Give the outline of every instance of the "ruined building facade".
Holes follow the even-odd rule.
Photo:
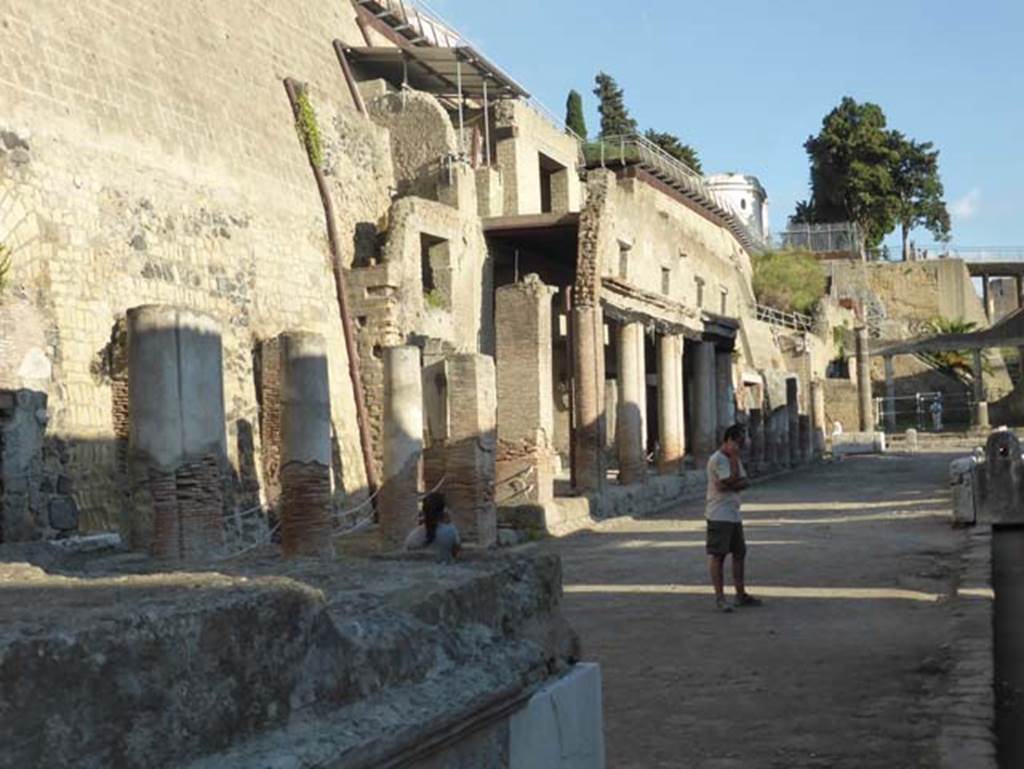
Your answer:
[[[235,0],[165,4],[125,0],[100,5],[4,0],[0,8],[0,238],[12,260],[0,301],[0,416],[4,534],[9,538],[42,538],[73,530],[128,530],[135,510],[128,327],[134,309],[161,305],[199,314],[219,338],[223,412],[223,506],[234,511],[272,507],[280,493],[281,429],[278,410],[282,334],[303,333],[322,339],[330,417],[330,492],[337,507],[367,498],[368,483],[321,201],[282,81],[302,82],[315,115],[343,266],[375,467],[381,468],[399,436],[388,437],[389,350],[416,347],[422,379],[422,430],[404,436],[423,450],[416,488],[446,483],[469,530],[487,542],[494,508],[541,510],[551,524],[584,498],[588,515],[608,514],[609,484],[681,492],[686,469],[701,465],[730,421],[750,421],[755,465],[786,464],[808,454],[814,413],[811,381],[822,377],[828,334],[788,333],[758,319],[749,259],[759,242],[710,189],[684,190],[650,164],[596,161],[574,138],[530,104],[520,87],[482,57],[456,53],[441,39],[417,39],[366,3]],[[40,444],[31,473],[12,457],[15,442]],[[182,410],[210,396],[209,389],[179,393]],[[456,61],[464,90],[460,104],[451,75],[437,73]]]

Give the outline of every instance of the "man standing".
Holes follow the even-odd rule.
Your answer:
[[[724,560],[731,553],[733,576],[736,591],[735,606],[757,606],[762,602],[746,592],[744,581],[744,562],[746,549],[740,509],[741,501],[740,492],[750,486],[739,455],[746,437],[743,426],[736,424],[726,429],[721,447],[710,458],[707,465],[707,488],[706,507],[707,533],[706,548],[709,559],[709,570],[716,597],[716,605],[719,611],[731,612],[733,606],[726,602],[724,594]]]

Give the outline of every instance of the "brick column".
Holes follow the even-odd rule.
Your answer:
[[[603,312],[599,306],[575,306],[572,311],[573,333],[574,413],[575,433],[574,460],[574,475],[577,489],[584,492],[603,492],[606,480],[605,476],[603,407],[604,373],[604,347]]]
[[[644,354],[644,328],[640,322],[624,323],[619,330],[618,364],[619,400],[616,422],[617,426],[616,440],[618,452],[620,484],[627,485],[643,481],[646,469],[644,446],[645,425],[644,418],[646,391],[646,380]]]
[[[410,530],[417,525],[423,443],[423,405],[420,350],[412,346],[397,346],[384,349],[383,452],[383,474],[378,506],[381,539],[386,547],[395,548],[401,547]]]
[[[496,398],[494,361],[490,356],[469,353],[450,356],[448,362],[448,381],[450,434],[445,453],[446,482],[444,488],[449,509],[454,523],[465,538],[487,547],[496,543],[497,529],[494,493],[496,442]]]
[[[660,474],[678,474],[685,450],[683,415],[683,393],[682,370],[683,340],[681,334],[661,335],[658,341],[659,444],[658,469]]]
[[[333,555],[331,508],[331,446],[330,395],[325,337],[317,334],[290,331],[279,336],[280,364],[280,469],[282,550],[287,555]]]
[[[523,281],[498,288],[496,297],[497,465],[496,474],[500,486],[494,490],[499,503],[513,505],[530,503],[545,504],[553,498],[554,452],[552,448],[554,429],[552,385],[552,318],[551,299],[556,290],[542,283],[536,275],[528,275]]]
[[[862,326],[856,329],[856,362],[860,432],[866,432],[874,430],[874,422],[872,410],[872,393],[870,371],[869,341],[867,328]]]

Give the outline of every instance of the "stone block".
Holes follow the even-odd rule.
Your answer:
[[[485,168],[476,169],[477,208],[479,217],[501,217],[504,212],[504,192],[501,171],[496,168]]]
[[[832,452],[834,456],[883,453],[886,451],[886,443],[885,432],[846,432],[832,436]]]
[[[600,669],[596,663],[578,663],[563,677],[544,687],[531,698],[523,709],[512,716],[510,723],[509,752],[509,769],[604,769],[605,765],[604,736],[602,714],[602,691]]]
[[[72,531],[77,530],[79,523],[79,509],[73,498],[65,496],[52,498],[48,504],[48,518],[50,527],[62,531]]]

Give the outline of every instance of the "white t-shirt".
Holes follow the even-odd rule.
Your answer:
[[[724,481],[730,478],[732,474],[730,459],[719,450],[714,453],[710,458],[707,465],[707,484],[706,507],[705,513],[707,520],[737,522],[742,522],[740,510],[741,502],[740,492],[728,490],[720,491],[716,485],[716,479]],[[745,478],[746,474],[741,462],[737,460],[740,478]]]

